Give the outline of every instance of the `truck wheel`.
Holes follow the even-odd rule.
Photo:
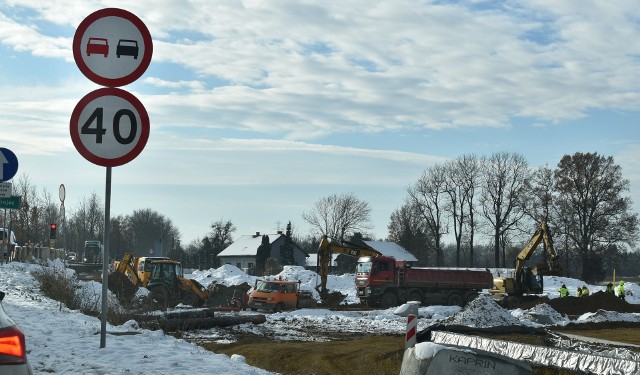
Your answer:
[[[274,308],[274,312],[276,312],[277,313],[282,311],[284,307],[284,304],[282,303],[278,303]]]
[[[462,307],[464,303],[464,301],[461,295],[457,293],[451,293],[448,297],[448,305],[454,306],[452,305],[457,305]]]
[[[391,292],[387,292],[382,295],[381,299],[380,304],[382,308],[388,308],[397,306],[397,299],[396,295]]]
[[[414,290],[410,291],[407,298],[407,302],[412,301],[417,301],[421,303],[422,304],[423,302],[422,297],[422,293],[418,290]]]

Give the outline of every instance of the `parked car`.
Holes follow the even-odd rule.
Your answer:
[[[0,291],[0,374],[5,375],[32,375],[33,373],[27,358],[26,344],[25,335],[8,315],[5,311],[2,305],[2,301],[6,293]]]
[[[74,252],[68,252],[66,257],[67,261],[70,261],[75,262],[77,257],[76,253]]]

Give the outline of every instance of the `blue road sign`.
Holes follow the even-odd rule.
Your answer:
[[[9,180],[14,177],[17,172],[18,168],[18,161],[16,156],[11,150],[4,148],[0,148],[0,182],[4,182]]]

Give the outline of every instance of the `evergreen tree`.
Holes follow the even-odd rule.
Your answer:
[[[266,260],[270,258],[271,254],[271,246],[268,235],[262,235],[262,244],[258,247],[256,257],[256,275],[260,275],[264,273],[266,265],[265,266]]]
[[[294,252],[293,254],[294,248],[292,238],[291,222],[289,222],[286,231],[284,240],[284,244],[281,250],[281,258],[282,256],[281,263],[284,265],[294,265]]]

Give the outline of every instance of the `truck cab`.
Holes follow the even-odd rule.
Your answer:
[[[363,302],[370,304],[380,299],[380,292],[386,284],[395,284],[395,277],[396,261],[394,257],[379,256],[377,257],[369,256],[359,258],[356,268],[356,286],[358,295]]]
[[[266,280],[256,280],[254,288],[249,297],[248,307],[253,311],[260,310],[271,310],[275,312],[279,312],[286,309],[296,309],[298,306],[298,300],[300,293],[300,281],[290,281],[276,280],[272,281]]]

